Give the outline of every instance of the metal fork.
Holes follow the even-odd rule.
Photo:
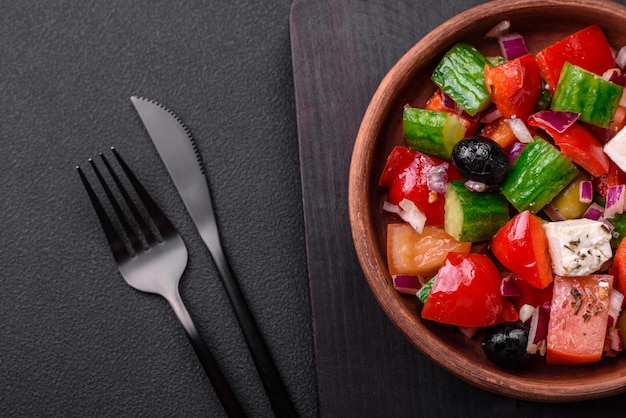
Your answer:
[[[231,417],[246,417],[243,409],[207,346],[199,334],[193,321],[181,298],[179,291],[179,282],[187,264],[188,253],[182,238],[139,181],[115,149],[111,148],[113,154],[134,189],[158,234],[154,233],[129,194],[106,157],[101,153],[102,160],[138,226],[134,229],[94,161],[89,161],[123,229],[125,233],[118,233],[114,225],[90,184],[82,169],[77,165],[77,170],[101,224],[122,276],[130,286],[140,291],[161,295],[168,301],[182,325],[197,355],[227,414]]]

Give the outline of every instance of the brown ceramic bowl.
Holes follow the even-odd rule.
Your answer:
[[[532,369],[522,372],[509,372],[495,367],[482,352],[479,339],[470,340],[444,326],[422,320],[420,315],[421,305],[417,298],[397,293],[392,286],[386,259],[386,226],[389,218],[381,212],[385,193],[376,185],[386,160],[393,146],[405,143],[402,134],[402,110],[404,105],[423,106],[436,88],[429,78],[434,67],[445,52],[457,41],[467,41],[485,53],[494,55],[500,53],[496,41],[482,38],[485,33],[503,19],[511,20],[511,29],[522,33],[531,52],[536,53],[544,47],[591,24],[599,24],[614,47],[626,46],[626,7],[616,3],[602,0],[558,0],[542,1],[518,0],[489,2],[466,11],[449,20],[424,37],[407,52],[383,79],[366,112],[356,139],[350,168],[349,191],[350,219],[355,247],[362,269],[374,295],[390,319],[418,349],[435,362],[463,380],[486,390],[518,399],[547,402],[577,401],[608,396],[626,391],[626,353],[616,358],[606,358],[595,364],[583,366],[547,366],[542,360]]]

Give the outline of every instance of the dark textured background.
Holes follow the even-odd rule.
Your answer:
[[[272,416],[216,271],[128,97],[141,94],[163,102],[183,118],[195,136],[209,176],[226,251],[299,411],[305,416],[316,416],[316,401],[296,125],[289,37],[290,0],[185,1],[1,0],[0,9],[0,223],[0,416],[221,416],[221,408],[182,329],[165,300],[138,292],[124,284],[74,167],[115,145],[181,232],[191,255],[180,291],[200,329],[251,416]]]

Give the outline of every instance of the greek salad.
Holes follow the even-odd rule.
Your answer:
[[[403,128],[406,144],[396,146],[389,154],[378,184],[386,193],[382,210],[391,216],[387,229],[387,262],[395,290],[420,299],[422,319],[453,325],[469,339],[480,339],[486,357],[502,368],[519,369],[540,361],[556,365],[586,364],[621,355],[626,339],[626,314],[621,315],[626,291],[626,93],[626,47],[611,46],[599,25],[588,26],[535,53],[528,52],[523,35],[514,31],[506,20],[484,35],[500,45],[500,56],[486,56],[469,43],[459,42],[447,51],[430,76],[437,90],[423,107],[404,106]]]

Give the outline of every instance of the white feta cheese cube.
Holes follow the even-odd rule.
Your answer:
[[[626,127],[620,130],[617,134],[604,145],[604,151],[610,159],[624,171],[626,171]]]
[[[547,236],[549,251],[551,257],[553,273],[562,276],[584,276],[598,271],[602,265],[612,257],[612,249],[610,244],[611,232],[602,222],[588,219],[574,219],[563,221],[544,223],[544,230]]]

